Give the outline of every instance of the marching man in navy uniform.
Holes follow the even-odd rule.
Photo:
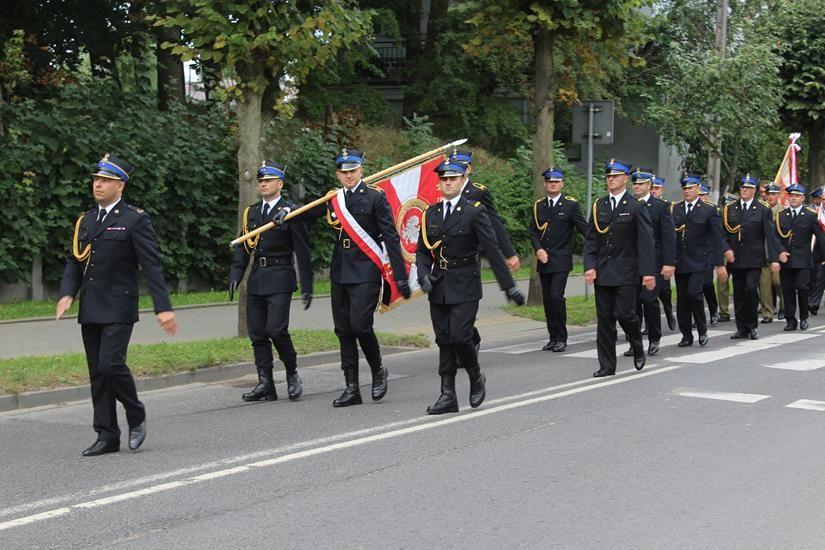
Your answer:
[[[561,192],[564,186],[564,175],[561,170],[551,167],[543,173],[546,196],[533,204],[533,222],[529,226],[531,242],[537,258],[536,266],[541,282],[544,309],[549,336],[549,341],[542,349],[560,353],[567,348],[567,318],[565,292],[569,272],[573,269],[572,251],[573,233],[574,228],[582,235],[586,235],[587,225],[577,200],[570,196],[562,196]]]
[[[416,263],[420,288],[429,295],[430,312],[439,353],[439,374],[441,378],[441,394],[436,403],[427,409],[428,414],[441,414],[459,411],[455,387],[455,378],[459,360],[466,370],[470,381],[470,406],[475,408],[481,405],[486,395],[485,376],[481,372],[473,340],[473,332],[479,301],[482,297],[481,269],[479,252],[483,251],[508,299],[522,306],[526,299],[517,288],[498,247],[488,213],[480,201],[468,202],[460,192],[467,165],[448,160],[437,167],[443,200],[429,206],[422,216],[421,227],[416,253]]]
[[[808,330],[808,308],[810,276],[814,263],[811,247],[812,237],[816,240],[816,249],[821,257],[825,257],[825,233],[817,220],[817,211],[804,207],[805,187],[798,184],[792,184],[786,188],[789,207],[775,214],[775,223],[782,250],[779,256],[781,264],[780,276],[784,302],[786,325],[784,331]],[[797,300],[799,309],[799,324],[796,317]]]
[[[729,246],[733,252],[735,259],[729,263],[728,269],[733,279],[734,309],[737,330],[730,339],[758,339],[757,323],[759,300],[758,288],[761,268],[766,264],[766,251],[772,272],[779,270],[778,256],[781,249],[777,236],[770,206],[766,203],[753,198],[759,181],[748,174],[740,179],[739,194],[741,199],[725,206],[723,212],[723,223]]]
[[[388,201],[381,189],[362,182],[363,170],[363,152],[353,149],[343,148],[336,157],[336,175],[343,188],[338,191],[341,200],[329,201],[322,209],[326,214],[328,223],[337,233],[330,267],[332,312],[335,331],[340,343],[341,367],[344,372],[346,387],[341,396],[333,401],[334,407],[345,407],[362,403],[359,385],[359,343],[372,372],[372,400],[379,401],[386,395],[388,373],[382,362],[379,344],[373,329],[374,314],[384,282],[381,271],[375,262],[380,261],[392,268],[384,275],[393,277],[398,289],[404,298],[409,298],[411,293],[399,238]],[[364,250],[381,255],[382,244],[386,251],[386,257],[371,259]],[[341,220],[334,204],[345,217]]]
[[[825,289],[825,254],[822,254],[817,247],[813,252],[813,258],[814,266],[811,273],[810,279],[809,312],[814,315],[818,314],[819,309]],[[823,191],[825,191],[822,187],[818,187],[811,192],[810,197],[811,208],[815,211],[823,201]]]
[[[285,368],[289,400],[296,400],[302,395],[302,382],[297,370],[297,354],[288,331],[291,300],[297,284],[293,255],[297,259],[304,309],[308,309],[312,301],[313,283],[307,227],[299,221],[281,222],[293,206],[281,196],[285,180],[285,167],[277,162],[263,161],[257,172],[259,192],[262,200],[246,208],[243,218],[243,232],[249,232],[271,221],[277,223],[276,227],[235,248],[230,269],[229,295],[231,300],[244,275],[251,257],[254,261],[247,281],[246,308],[247,324],[258,375],[258,383],[251,391],[241,395],[244,401],[278,400],[273,375],[273,344]]]
[[[637,316],[643,316],[648,335],[648,355],[655,356],[659,351],[662,332],[661,323],[661,314],[659,306],[659,288],[672,277],[675,269],[676,241],[675,229],[670,213],[670,204],[664,200],[654,197],[650,191],[654,176],[651,171],[638,168],[632,173],[631,179],[634,197],[646,206],[653,234],[655,249],[655,266],[656,288],[650,290],[640,285],[637,312]],[[635,355],[632,346],[624,355],[629,357]]]
[[[661,285],[657,285],[659,288],[658,294],[670,330],[675,330],[676,326],[676,320],[673,313],[671,286],[671,279],[662,279]],[[665,179],[654,175],[650,189],[650,193],[653,197],[664,200],[663,193],[664,191]]]
[[[655,288],[655,246],[647,208],[639,201],[629,196],[626,187],[631,171],[631,164],[611,159],[605,166],[605,178],[608,194],[594,202],[588,226],[584,250],[585,281],[589,284],[595,284],[595,299],[597,315],[597,346],[599,369],[592,375],[599,377],[614,375],[616,370],[616,321],[620,324],[629,339],[634,355],[634,365],[637,370],[643,369],[646,360],[636,308],[640,278],[644,288],[652,292]]]
[[[703,289],[709,266],[716,267],[717,275],[720,284],[727,285],[727,272],[724,266],[725,258],[732,263],[734,256],[723,237],[719,212],[716,206],[705,202],[698,197],[702,178],[692,174],[685,174],[680,181],[684,201],[674,203],[671,207],[671,214],[676,230],[677,238],[675,275],[677,291],[677,319],[682,338],[677,347],[693,346],[692,324],[695,320],[699,345],[704,346],[709,342],[703,297]]]
[[[160,256],[151,221],[148,214],[122,200],[122,193],[133,169],[129,164],[113,155],[107,153],[97,165],[93,175],[92,191],[97,205],[78,218],[75,227],[72,256],[67,259],[60,287],[60,297],[56,309],[57,321],[69,309],[79,292],[79,320],[89,371],[94,414],[93,426],[98,435],[97,441],[82,452],[82,456],[95,456],[119,451],[121,433],[118,425],[116,406],[117,400],[124,406],[129,427],[128,447],[135,452],[146,438],[146,414],[144,405],[138,398],[135,382],[126,362],[127,350],[134,324],[138,319],[138,268],[142,270],[153,300],[156,317],[162,329],[173,336],[177,326],[165,283]]]

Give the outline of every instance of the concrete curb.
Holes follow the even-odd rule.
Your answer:
[[[210,367],[179,373],[135,379],[137,389],[142,392],[195,383],[211,383],[255,375],[254,363],[247,362]],[[85,400],[90,400],[90,388],[87,384],[82,386],[66,387],[7,395],[0,395],[0,412],[4,412]],[[298,356],[298,368],[304,368],[337,363],[340,357],[338,349]],[[391,355],[404,352],[429,349],[397,346],[382,346],[382,355]],[[276,367],[276,375],[283,370]]]

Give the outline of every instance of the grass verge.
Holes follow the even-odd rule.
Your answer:
[[[136,377],[147,377],[191,371],[203,368],[253,360],[251,345],[247,338],[223,338],[201,341],[131,345],[128,354],[128,365]],[[60,355],[28,356],[0,360],[0,394],[14,394],[26,391],[84,384],[88,383],[88,371],[84,353],[69,353]],[[291,331],[293,342],[299,355],[314,352],[338,349],[338,340],[332,330],[301,329]],[[429,339],[423,335],[399,335],[378,333],[379,343],[385,346],[403,346],[423,348],[429,347]]]
[[[34,301],[25,301],[0,304],[0,320],[8,320],[43,317],[50,317],[54,315],[56,306],[56,300]],[[228,291],[212,291],[181,293],[171,293],[170,298],[174,307],[221,303],[228,302]],[[315,279],[314,284],[314,295],[324,295],[330,293],[330,279]],[[151,296],[145,293],[140,298],[139,305],[140,309],[152,309]],[[516,279],[529,278],[532,268],[525,267],[513,274]],[[495,280],[493,271],[485,267],[482,271],[482,280],[491,281]],[[66,315],[77,315],[78,302],[76,301]],[[295,294],[300,295],[300,289]]]
[[[583,326],[595,323],[596,319],[595,300],[592,295],[587,301],[583,296],[566,297],[567,313],[567,321],[569,325]],[[506,305],[503,309],[513,315],[531,319],[535,321],[542,322],[546,322],[544,311],[542,306],[526,306],[520,307],[513,305]]]

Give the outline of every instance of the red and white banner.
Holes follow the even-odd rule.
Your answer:
[[[781,187],[780,203],[787,206],[787,194],[785,190],[788,186],[799,182],[798,177],[797,153],[802,149],[796,142],[801,137],[801,133],[793,133],[789,135],[788,144],[783,160],[773,182]]]
[[[413,297],[423,294],[419,287],[415,259],[415,253],[419,237],[421,216],[429,205],[441,199],[441,193],[438,185],[439,179],[434,170],[444,159],[441,155],[433,159],[376,184],[384,191],[392,211],[409,277],[409,282]],[[380,312],[388,311],[404,301],[396,286],[392,284],[389,293],[384,293],[379,308]]]

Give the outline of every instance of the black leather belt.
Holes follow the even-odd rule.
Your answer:
[[[439,268],[442,270],[446,270],[461,267],[477,264],[479,258],[477,254],[475,254],[464,258],[450,259],[439,259]]]
[[[289,256],[275,256],[271,257],[263,256],[256,256],[258,265],[261,267],[265,267],[281,265],[293,265],[293,260],[291,255]]]

